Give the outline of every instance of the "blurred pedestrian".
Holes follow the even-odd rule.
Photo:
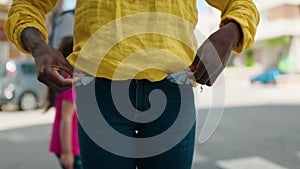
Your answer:
[[[78,137],[78,121],[74,103],[75,95],[72,88],[66,90],[60,93],[57,93],[53,90],[49,88],[48,93],[48,106],[46,110],[54,106],[56,111],[54,123],[53,123],[51,139],[50,144],[50,151],[55,154],[58,158],[61,165],[63,169],[81,169],[81,164],[80,151]],[[59,50],[65,58],[66,57],[73,52],[73,30],[74,14],[74,10],[70,10],[62,13],[56,17],[53,23],[53,27],[50,40],[50,44]],[[67,78],[71,76],[64,72],[60,72]]]
[[[78,116],[80,121],[79,130],[79,136],[83,168],[90,169],[97,169],[102,167],[106,169],[136,169],[163,169],[167,168],[190,169],[193,159],[195,132],[195,112],[192,87],[189,80],[193,80],[201,84],[211,86],[223,70],[232,51],[241,52],[250,47],[253,43],[259,19],[259,14],[252,0],[206,0],[209,4],[219,9],[222,13],[220,28],[209,37],[199,49],[195,42],[194,32],[198,19],[196,0],[153,0],[149,1],[133,0],[77,0],[74,29],[74,52],[66,59],[58,52],[47,44],[47,35],[44,23],[44,15],[53,9],[58,0],[14,0],[9,15],[5,30],[8,37],[22,52],[31,53],[35,59],[39,80],[58,91],[63,91],[72,86],[73,80],[83,86],[76,87]],[[137,122],[120,115],[119,111],[126,112],[130,109],[118,110],[114,104],[114,93],[111,89],[112,82],[120,87],[125,85],[130,81],[129,91],[117,92],[117,99],[122,99],[125,104],[130,97],[130,102],[136,110],[128,113],[136,120],[143,116],[134,112],[146,112],[152,105],[149,101],[149,95],[152,90],[159,89],[165,93],[167,101],[164,111],[158,118],[150,122]],[[94,95],[102,114],[113,129],[126,136],[140,141],[159,136],[164,135],[164,131],[171,131],[172,134],[165,137],[164,141],[154,141],[154,145],[147,144],[142,147],[136,147],[140,144],[123,140],[115,140],[110,137],[113,133],[106,129],[103,123],[93,123],[94,118],[91,113],[96,111],[93,100],[89,97]],[[73,73],[74,65],[77,70],[95,78],[92,82],[70,78],[66,79],[59,73],[63,70],[69,74]],[[139,153],[160,149],[170,144],[177,133],[181,133],[185,128],[190,128],[184,133],[184,137],[168,150],[161,153],[152,155]],[[181,121],[176,128],[171,128],[172,124],[181,110],[184,111]],[[100,145],[95,142],[95,138],[90,138],[91,134],[98,136],[103,140],[107,140],[107,145]],[[133,153],[127,156],[118,154],[111,149],[123,152],[128,151]],[[122,71],[116,73],[120,66]],[[160,99],[151,99],[155,101]]]
[[[75,97],[75,93],[71,92],[73,91],[72,87],[60,93],[56,93],[54,90],[49,90],[49,101],[52,102],[55,100],[55,108],[56,112],[52,130],[52,134],[50,144],[50,151],[55,154],[58,158],[63,169],[81,169],[81,164],[80,151],[78,139],[78,121],[77,117],[74,103]],[[68,56],[72,52],[73,42],[73,37],[64,37],[61,42],[58,49],[64,56]],[[66,79],[71,75],[64,73]]]

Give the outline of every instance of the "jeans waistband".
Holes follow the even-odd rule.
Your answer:
[[[172,83],[179,85],[191,85],[191,81],[187,75],[187,71],[182,71],[177,73],[171,74],[164,79],[162,80],[166,80]],[[75,87],[81,86],[85,86],[90,83],[96,78],[94,77],[89,75],[85,75],[87,76],[80,77],[80,79],[75,83],[74,84]],[[142,80],[131,79],[136,81],[140,81]]]

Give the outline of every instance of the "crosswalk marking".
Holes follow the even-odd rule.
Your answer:
[[[299,159],[300,157],[300,151],[298,152],[296,152],[296,155]]]
[[[223,169],[288,169],[284,167],[267,160],[261,157],[257,156],[253,156],[253,157],[242,158],[238,159],[227,160],[219,161],[216,164],[217,166]]]

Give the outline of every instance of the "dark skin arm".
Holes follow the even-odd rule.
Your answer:
[[[209,86],[213,85],[213,84],[224,69],[228,61],[230,54],[233,49],[238,43],[242,38],[242,32],[240,27],[238,23],[234,22],[230,22],[211,35],[202,45],[197,52],[197,56],[194,61],[190,67],[191,72],[187,75],[196,81],[201,84]],[[21,39],[23,44],[26,49],[31,52],[36,62],[37,75],[39,80],[47,85],[51,88],[58,92],[65,90],[71,87],[73,80],[71,79],[66,79],[61,75],[59,74],[59,70],[63,70],[69,74],[73,74],[73,68],[66,60],[60,52],[50,46],[51,45],[46,44],[40,32],[33,28],[27,28],[22,32]]]
[[[74,79],[65,79],[58,71],[62,70],[72,75],[73,73],[73,67],[68,63],[64,57],[59,51],[55,49],[45,42],[43,37],[41,33],[37,29],[29,27],[24,30],[21,35],[21,40],[25,48],[31,53],[35,60],[38,79],[40,81],[56,91],[59,92],[63,91],[71,87]]]
[[[225,25],[217,31],[211,35],[209,37],[200,47],[197,52],[197,56],[190,67],[191,72],[187,74],[191,78],[203,85],[212,86],[218,77],[224,69],[227,63],[230,56],[231,52],[237,45],[241,40],[243,36],[242,31],[238,23],[231,21]]]

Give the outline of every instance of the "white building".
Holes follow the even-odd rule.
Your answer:
[[[300,0],[253,0],[257,6],[261,16],[261,20],[257,30],[257,33],[254,46],[250,50],[239,56],[241,58],[245,59],[245,56],[250,55],[254,57],[254,62],[262,64],[266,68],[274,66],[278,66],[290,72],[300,72]],[[198,27],[205,36],[207,36],[216,30],[218,26],[220,19],[220,14],[217,10],[210,8],[209,12],[204,13],[200,13],[199,18],[199,23]]]
[[[300,0],[255,0],[256,3],[260,11],[261,15],[261,23],[258,29],[256,39],[256,43],[253,49],[255,58],[265,65],[265,67],[278,66],[283,69],[289,72],[300,73],[300,6]]]
[[[6,37],[4,31],[4,25],[7,18],[8,6],[9,8],[10,1],[8,0],[0,0],[0,67],[6,61],[10,58],[17,58],[21,56],[23,56],[12,43],[9,42]]]

